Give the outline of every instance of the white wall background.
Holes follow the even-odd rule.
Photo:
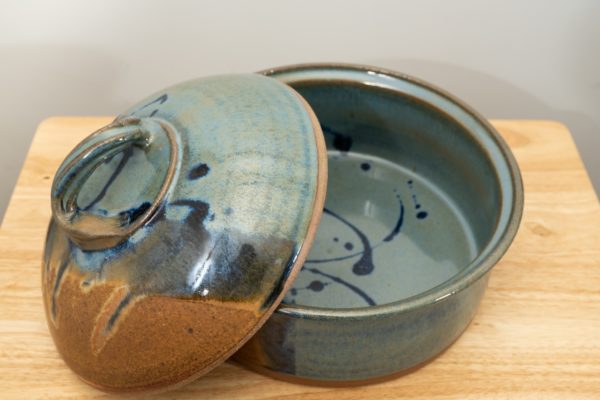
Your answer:
[[[176,82],[205,75],[233,72],[250,72],[268,67],[302,62],[335,61],[371,64],[409,73],[430,81],[458,95],[489,118],[524,118],[561,120],[571,129],[596,187],[600,185],[600,1],[589,0],[485,1],[372,1],[284,0],[220,1],[25,1],[0,1],[0,216],[4,210],[37,124],[44,118],[54,115],[105,115],[116,114],[145,95]]]

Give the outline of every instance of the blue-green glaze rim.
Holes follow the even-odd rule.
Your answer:
[[[309,319],[360,319],[366,317],[403,313],[439,302],[467,288],[491,270],[505,254],[517,233],[522,218],[524,199],[523,183],[517,162],[508,146],[496,130],[483,116],[457,97],[430,83],[410,75],[374,66],[344,63],[305,63],[267,69],[258,72],[267,76],[280,73],[303,72],[310,70],[334,70],[378,74],[419,86],[447,100],[457,106],[481,125],[497,147],[508,169],[512,196],[511,202],[507,202],[505,198],[501,198],[501,215],[509,206],[508,219],[503,232],[499,233],[496,227],[492,238],[481,251],[479,255],[460,272],[445,282],[417,295],[399,301],[373,306],[339,309],[282,303],[275,312],[298,318]],[[478,142],[479,147],[489,156],[489,150],[484,143]],[[385,88],[403,95],[407,95],[397,89]],[[423,100],[430,107],[439,110],[434,104]],[[464,126],[462,122],[448,115],[457,124]],[[498,179],[501,186],[505,183]],[[496,163],[490,163],[496,167]]]

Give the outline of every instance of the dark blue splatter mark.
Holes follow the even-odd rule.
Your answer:
[[[121,222],[121,226],[126,226],[130,224],[145,213],[151,206],[151,202],[144,202],[138,207],[131,208],[131,209],[119,212],[119,218]]]
[[[326,126],[321,125],[322,131],[326,134],[333,136],[333,147],[337,150],[343,152],[347,152],[351,149],[353,142],[352,138],[350,136],[337,132]]]
[[[323,272],[315,268],[307,268],[307,270],[315,274],[318,274],[328,278],[337,283],[341,284],[351,290],[362,298],[368,305],[372,306],[376,305],[375,301],[366,293],[356,286],[340,278]]]
[[[112,328],[114,324],[117,320],[124,308],[129,304],[132,299],[132,295],[129,291],[126,296],[122,299],[110,317],[105,328],[105,332],[109,332]]]
[[[373,272],[374,268],[372,257],[372,248],[369,240],[365,234],[358,228],[347,220],[328,209],[325,207],[324,212],[338,219],[338,220],[346,225],[355,232],[358,237],[363,245],[363,249],[361,257],[353,266],[352,271],[357,275],[367,275]]]
[[[344,248],[349,251],[353,250],[354,247],[352,243],[351,242],[347,242],[344,244]]]
[[[421,207],[421,206],[418,202],[416,195],[413,193],[411,197],[412,197],[414,207],[416,208],[414,209],[420,209]]]
[[[203,226],[203,222],[208,214],[209,210],[209,205],[203,201],[197,200],[187,200],[183,199],[181,200],[177,200],[170,203],[171,206],[188,206],[191,210],[190,214],[186,217],[186,223],[190,224],[194,227],[199,227]]]
[[[404,206],[402,201],[398,198],[400,206],[400,210],[399,217],[396,223],[396,224],[392,230],[383,240],[384,242],[388,242],[392,240],[399,233],[403,223],[404,215]]]
[[[354,265],[353,270],[356,274],[355,267],[360,263],[370,264],[371,272],[374,268],[372,260],[372,251],[382,243],[391,241],[400,231],[403,224],[404,214],[404,206],[399,196],[397,196],[400,206],[400,213],[396,224],[390,233],[383,239],[381,243],[372,246],[364,233],[355,226],[331,211],[325,208],[324,212],[336,218],[351,228],[358,236],[363,246],[363,251],[356,252],[352,254],[344,256],[322,259],[310,259],[305,261],[306,264],[315,263],[324,263],[337,261],[341,261],[352,258],[359,255],[362,255],[361,260]],[[351,249],[346,246],[349,242],[344,246],[349,250],[353,250],[353,244]],[[339,239],[335,236],[333,241],[337,242]]]
[[[188,174],[188,179],[193,180],[198,179],[205,176],[209,173],[210,169],[208,165],[204,163],[202,163],[192,168]]]
[[[129,147],[121,153],[116,154],[122,154],[122,157],[117,166],[109,178],[96,197],[86,206],[82,208],[83,211],[87,211],[97,204],[106,194],[108,190],[114,181],[121,172],[133,154],[133,147]],[[111,156],[105,163],[112,159]]]
[[[149,116],[154,117],[157,113],[159,110],[159,106],[165,103],[168,99],[168,94],[164,93],[166,94],[164,94],[149,102],[140,107],[131,113],[131,115],[135,115],[135,114],[140,112],[153,105],[156,105],[154,109],[150,112]]]
[[[421,204],[420,204],[415,201],[417,200],[413,198],[414,205],[417,210],[421,208]]]
[[[362,166],[360,166],[363,171],[369,171],[371,169],[371,165],[368,163],[365,162],[360,165]]]
[[[58,290],[61,284],[66,270],[70,263],[70,259],[67,255],[63,255],[61,263],[58,267],[55,280],[52,293],[51,306],[51,314],[53,319],[56,318],[57,308],[57,303],[56,305]],[[67,252],[70,252],[72,249],[72,243],[69,241]]]
[[[425,219],[428,215],[429,214],[425,211],[421,211],[417,213],[416,217],[419,219]]]
[[[164,94],[144,105],[134,112],[138,112],[154,104],[158,104],[158,105],[162,104],[166,102],[168,98],[168,94],[164,93],[166,94]],[[153,116],[153,114],[150,115]]]
[[[327,284],[328,283],[324,283],[318,280],[315,280],[311,282],[306,288],[315,292],[319,292],[322,291]]]
[[[353,253],[343,256],[330,258],[322,259],[310,259],[305,261],[306,264],[310,264],[314,263],[315,264],[326,263],[330,262],[347,260],[363,254],[363,251],[357,251]],[[377,247],[379,245],[374,245],[376,246],[372,246],[373,249]]]
[[[413,204],[415,209],[417,210],[421,209],[421,205],[418,201],[416,194],[413,192],[411,197],[412,197]],[[419,211],[415,216],[419,219],[425,219],[428,215],[429,214],[425,211]],[[408,180],[407,182],[411,190],[412,192],[413,190],[413,182],[412,180]]]

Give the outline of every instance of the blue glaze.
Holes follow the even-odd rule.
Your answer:
[[[297,291],[286,300],[235,358],[255,369],[286,379],[298,378],[323,385],[353,383],[381,379],[419,365],[437,355],[461,334],[473,316],[485,289],[490,270],[507,248],[516,233],[522,210],[523,191],[517,167],[505,144],[486,122],[451,96],[422,82],[400,74],[368,67],[336,65],[303,65],[272,70],[267,73],[294,87],[313,107],[322,125],[327,128],[326,138],[329,151],[329,178],[326,208],[336,214],[325,213],[307,262],[294,284],[294,288],[304,287],[318,275],[329,284],[320,292]],[[354,275],[353,266],[363,254],[362,249],[349,255],[343,244],[350,241],[359,247],[363,236],[371,245],[372,273],[365,275]],[[341,136],[350,138],[351,148],[338,146]],[[358,168],[364,163],[371,165],[368,172]],[[357,291],[368,296],[372,302],[367,302]],[[388,242],[382,240],[393,232]]]
[[[306,275],[312,272],[306,268],[318,265],[318,270],[336,278],[323,292],[311,296],[299,290],[296,295],[288,294],[285,301],[297,304],[318,304],[323,302],[341,307],[357,307],[368,304],[361,295],[357,295],[349,286],[356,287],[370,298],[373,304],[381,304],[398,297],[407,297],[419,290],[426,288],[434,282],[442,282],[457,272],[457,262],[467,263],[472,254],[472,234],[462,223],[454,211],[445,207],[447,201],[411,172],[375,158],[350,151],[340,158],[336,151],[329,151],[330,189],[340,188],[338,191],[330,190],[323,218],[317,236],[317,240],[294,286],[296,290],[305,287],[311,278]],[[438,245],[437,252],[454,253],[455,260],[438,259],[422,252],[413,238],[419,238],[428,232],[428,225],[416,225],[425,223],[418,213],[407,214],[403,198],[418,195],[424,199],[429,208],[441,208],[440,214],[445,223],[435,231],[441,236],[453,236],[455,241]],[[356,176],[352,168],[360,163],[367,158],[372,170],[380,179],[372,180],[367,174]],[[373,220],[361,214],[370,207],[380,213],[385,209],[380,220]],[[408,257],[415,261],[398,266],[387,261],[391,257],[401,259]],[[407,190],[398,187],[397,182],[406,182],[406,176],[411,176]],[[344,192],[341,188],[350,190],[354,183],[365,190],[354,192]],[[336,206],[340,211],[333,211],[329,208]],[[342,294],[348,291],[353,292],[351,296]]]
[[[83,206],[82,209],[83,211],[87,211],[94,207],[98,202],[104,198],[108,189],[113,183],[116,178],[121,172],[133,154],[133,147],[130,147],[121,153],[121,158],[118,164],[114,170],[110,175],[108,179],[98,194],[87,206]],[[105,161],[105,163],[109,161],[112,157]]]

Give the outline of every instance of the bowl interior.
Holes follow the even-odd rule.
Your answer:
[[[302,270],[284,300],[285,304],[335,309],[365,307],[392,303],[421,294],[441,285],[464,272],[477,258],[485,256],[486,250],[499,236],[499,224],[506,220],[503,199],[510,198],[509,189],[500,183],[510,177],[502,154],[484,125],[480,124],[451,100],[416,82],[382,79],[362,71],[346,71],[357,76],[321,75],[293,71],[273,74],[297,90],[313,108],[323,128],[328,150],[329,175],[326,205],[316,238]]]

